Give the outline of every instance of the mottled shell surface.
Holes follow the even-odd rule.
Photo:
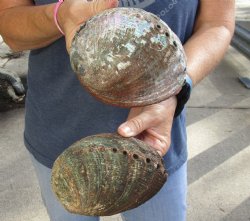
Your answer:
[[[165,22],[153,14],[140,9],[130,8],[115,8],[103,12],[93,17],[83,25],[81,27],[74,37],[70,51],[71,64],[81,83],[92,95],[106,103],[124,107],[143,106],[159,102],[166,99],[176,93],[183,86],[186,67],[186,61],[184,51],[181,42]]]
[[[137,207],[149,199],[158,192],[165,182],[168,177],[161,158],[158,153],[143,142],[135,138],[124,138],[115,134],[99,134],[81,139],[63,152],[56,160],[52,169],[52,188],[62,205],[70,212],[84,215],[95,216],[107,216],[115,214]]]

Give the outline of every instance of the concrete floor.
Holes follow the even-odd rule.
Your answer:
[[[235,50],[230,48],[224,59],[211,75],[200,83],[193,91],[191,99],[188,103],[187,118],[188,143],[189,149],[188,172],[188,221],[250,221],[250,122],[250,90],[245,88],[238,80],[238,76],[250,77],[250,62]],[[18,109],[0,114],[0,221],[49,221],[40,197],[38,184],[27,152],[23,144],[24,109]],[[15,60],[0,59],[0,66],[15,70],[22,76],[27,71],[27,55]],[[119,215],[103,218],[102,221],[120,221]],[[237,1],[243,5],[249,0]],[[0,38],[0,49],[4,49]]]

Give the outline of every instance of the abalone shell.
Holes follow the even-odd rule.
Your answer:
[[[51,177],[52,188],[62,205],[70,212],[84,215],[95,216],[106,216],[111,215],[134,208],[142,204],[158,192],[165,182],[167,178],[167,174],[163,164],[162,159],[158,153],[143,142],[135,138],[125,138],[115,134],[100,134],[98,135],[90,136],[80,140],[67,149],[58,157],[53,166],[52,171],[52,179]]]
[[[169,28],[167,24],[155,15],[141,9],[131,8],[115,8],[103,12],[93,17],[80,27],[79,31],[74,36],[70,50],[70,57],[72,68],[77,75],[82,85],[93,95],[97,98],[106,103],[123,107],[144,106],[162,101],[177,93],[183,85],[184,81],[186,66],[186,62],[184,50],[180,41],[173,31]]]

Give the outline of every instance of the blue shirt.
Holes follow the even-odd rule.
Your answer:
[[[104,104],[89,95],[80,84],[70,65],[69,58],[65,46],[65,39],[61,38],[47,47],[31,51],[29,58],[28,75],[28,89],[26,101],[26,109],[24,139],[27,148],[39,162],[51,168],[53,163],[60,153],[73,143],[78,140],[86,136],[100,133],[115,132],[120,124],[126,120],[129,110]],[[119,2],[121,7],[140,7],[157,15],[168,24],[173,31],[177,34],[183,44],[188,40],[192,33],[195,19],[198,7],[198,0],[123,0]],[[185,110],[181,115],[174,120],[172,131],[172,140],[170,148],[168,152],[164,157],[165,166],[169,174],[173,173],[176,170],[187,160],[187,150],[185,120]],[[38,5],[46,4],[56,2],[51,0],[37,0],[34,2]]]

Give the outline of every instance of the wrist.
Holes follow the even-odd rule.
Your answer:
[[[45,27],[46,26],[40,26],[41,31],[45,38],[48,38],[49,36],[54,40],[58,39],[61,35],[56,26],[54,20],[54,12],[55,4],[53,3],[54,4],[49,4],[43,7],[44,19],[47,21],[43,21],[47,24],[49,24]]]
[[[185,76],[185,80],[189,85],[191,89],[192,92],[193,86],[193,81],[189,75],[188,74]]]
[[[58,1],[54,6],[53,16],[54,22],[57,28],[62,35],[65,35],[64,29],[63,26],[64,26],[62,20],[63,16],[61,15],[65,13],[62,13],[64,0],[58,0]]]

